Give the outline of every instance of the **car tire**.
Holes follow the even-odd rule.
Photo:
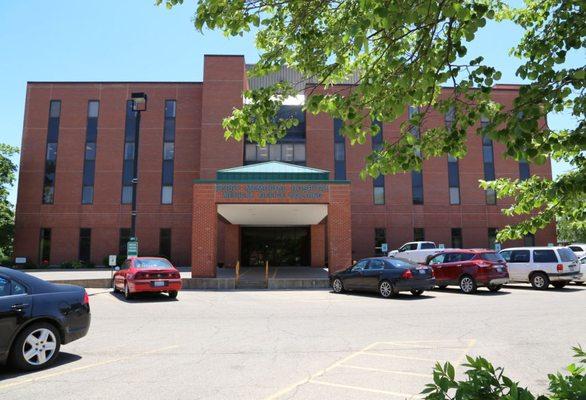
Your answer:
[[[502,285],[488,285],[488,290],[494,293],[498,292],[502,287]]]
[[[178,295],[178,291],[169,291],[168,294],[169,298],[174,299],[176,299]]]
[[[132,293],[131,293],[127,282],[125,282],[124,287],[124,296],[127,301],[133,297]]]
[[[115,279],[112,279],[112,289],[113,293],[118,293],[119,291],[116,286],[115,281]]]
[[[396,293],[394,288],[390,281],[386,280],[384,280],[379,283],[379,294],[384,298],[389,298],[393,297]]]
[[[580,286],[584,285],[584,282],[582,281],[575,281],[574,284]]]
[[[342,293],[346,290],[344,288],[343,281],[339,278],[335,278],[332,283],[332,289],[334,292],[335,293]]]
[[[477,289],[477,285],[475,279],[468,275],[465,275],[460,278],[459,285],[462,292],[466,294],[471,294],[475,293]]]
[[[417,297],[421,296],[424,292],[424,290],[420,289],[415,289],[410,291],[413,296]]]
[[[550,282],[548,277],[545,273],[539,272],[535,272],[537,273],[532,274],[530,278],[530,282],[533,288],[539,290],[546,290],[548,287]]]
[[[552,282],[552,285],[557,289],[561,289],[565,287],[567,283],[565,282]]]
[[[58,329],[52,324],[43,322],[44,323],[34,323],[24,328],[17,336],[10,352],[9,361],[15,368],[26,371],[33,371],[47,367],[55,362],[59,354],[61,341],[61,335]]]

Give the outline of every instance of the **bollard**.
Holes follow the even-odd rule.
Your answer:
[[[268,280],[269,266],[268,259],[265,263],[265,285],[267,289],[268,287]]]
[[[237,287],[238,286],[240,277],[240,263],[238,260],[235,267],[236,277],[235,283]]]

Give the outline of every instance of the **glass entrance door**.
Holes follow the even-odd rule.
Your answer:
[[[310,265],[310,232],[309,227],[242,227],[241,256],[243,266],[263,266],[268,259],[270,266],[306,266]]]

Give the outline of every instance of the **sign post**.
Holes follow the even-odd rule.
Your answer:
[[[117,256],[115,255],[109,255],[109,261],[108,263],[111,268],[111,278],[113,278],[113,273],[115,265],[116,267],[117,261]]]
[[[382,243],[381,246],[381,252],[385,254],[385,256],[388,252],[388,244],[386,243]]]
[[[138,239],[135,237],[131,237],[127,243],[127,257],[137,257],[138,255]]]

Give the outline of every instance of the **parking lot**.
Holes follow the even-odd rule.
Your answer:
[[[386,300],[370,294],[334,294],[326,290],[288,291],[182,291],[177,302],[162,296],[148,296],[127,301],[105,289],[91,290],[92,326],[87,337],[63,347],[58,364],[46,370],[27,374],[0,368],[0,399],[146,399],[157,398],[180,399],[374,399],[414,398],[430,379],[434,361],[462,362],[466,354],[485,356],[495,364],[506,368],[506,374],[537,391],[546,390],[548,373],[559,370],[571,362],[571,345],[586,344],[586,287],[572,286],[559,290],[536,291],[525,285],[515,285],[494,294],[482,289],[475,295],[464,295],[455,290],[431,291],[418,298],[405,294]]]

